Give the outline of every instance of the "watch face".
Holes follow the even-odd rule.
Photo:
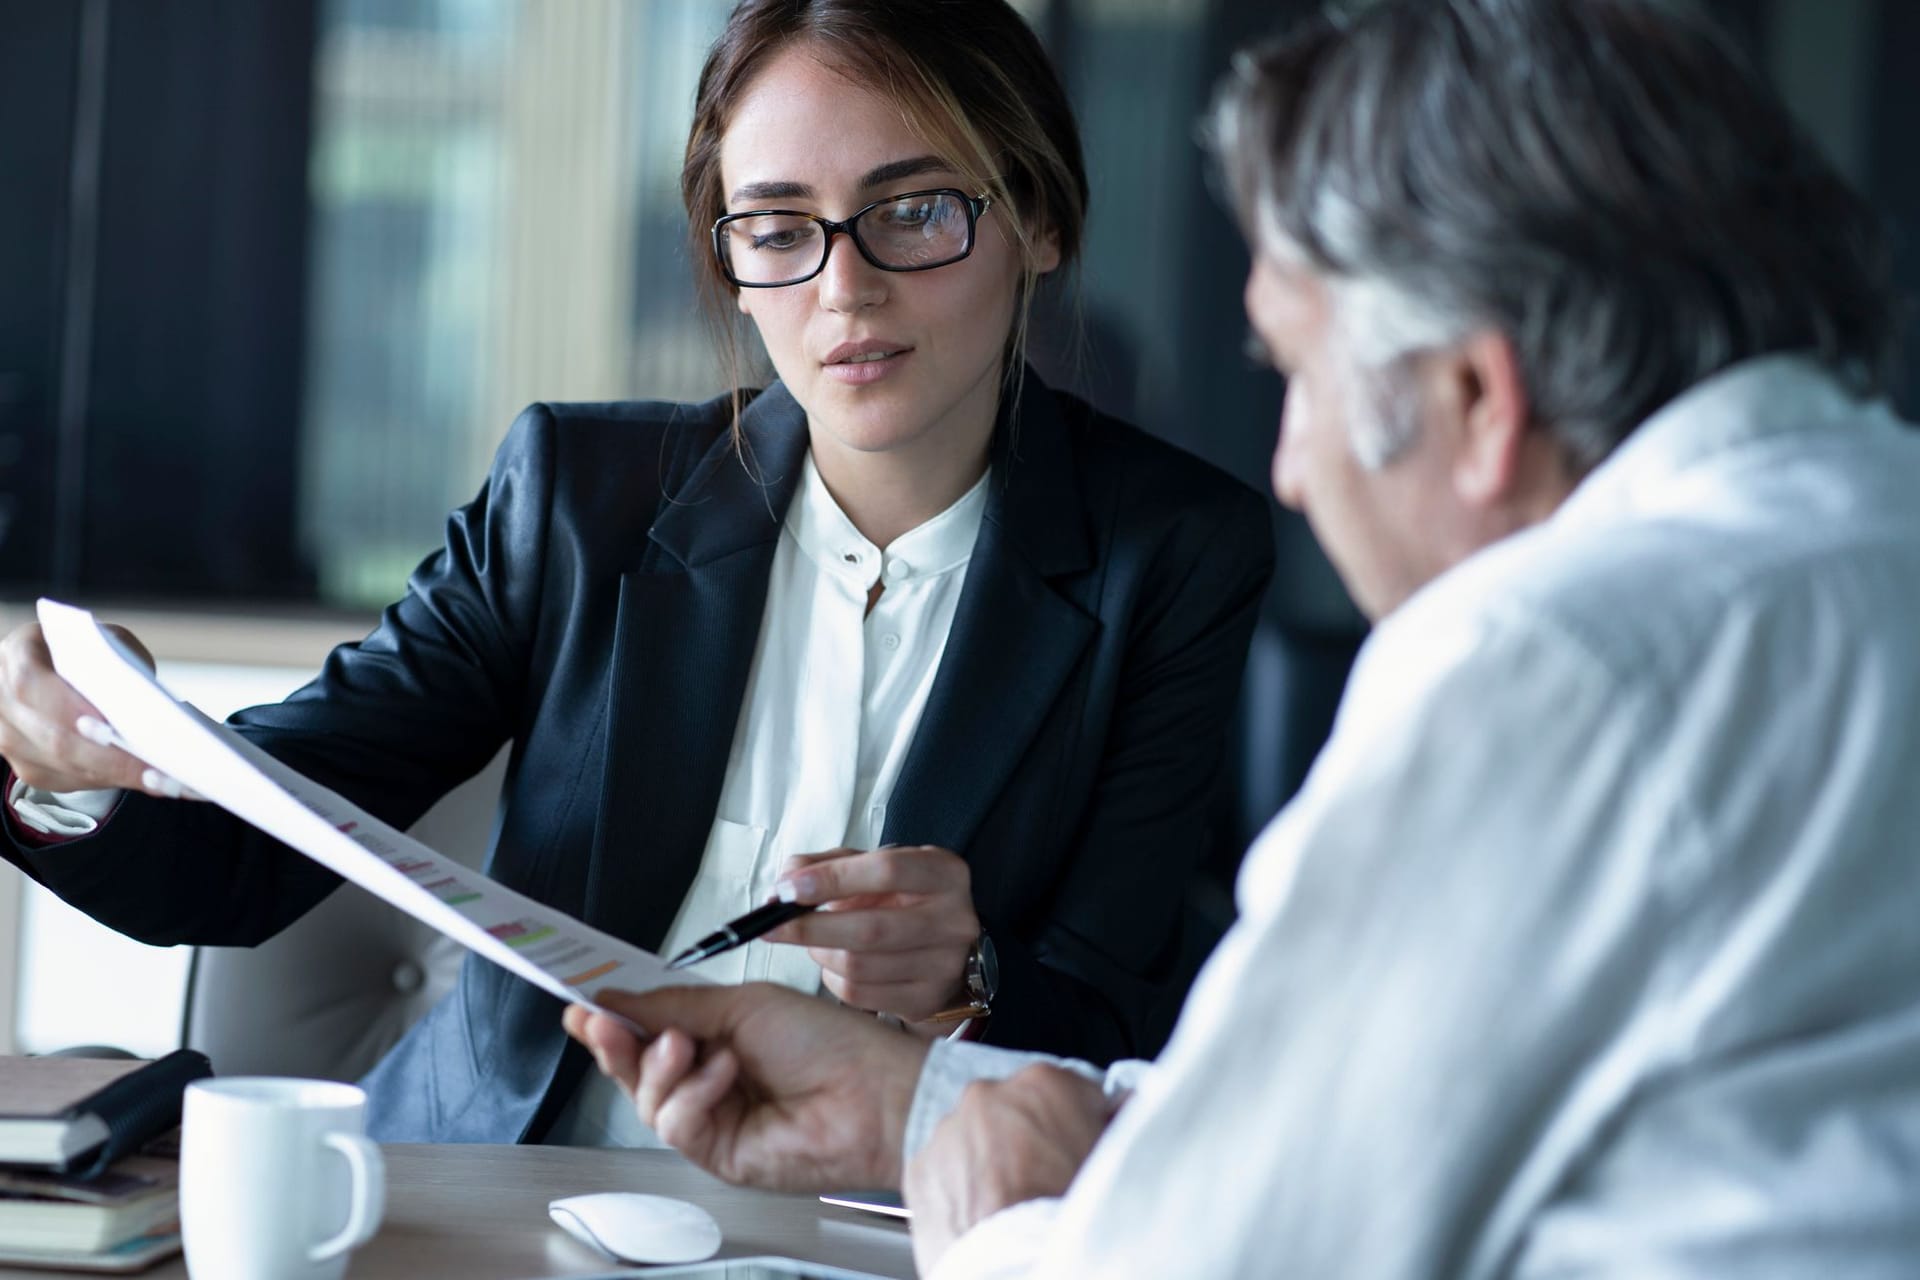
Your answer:
[[[996,952],[990,937],[982,933],[978,941],[979,969],[984,998],[990,1001],[997,992],[1000,977]]]

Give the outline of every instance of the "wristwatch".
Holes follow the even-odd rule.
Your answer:
[[[999,985],[999,970],[996,952],[989,936],[982,932],[968,953],[963,973],[963,990],[967,1003],[931,1015],[930,1022],[951,1022],[984,1017],[990,1014],[991,1006]]]

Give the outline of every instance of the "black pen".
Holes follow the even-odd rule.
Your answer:
[[[728,922],[673,958],[667,966],[669,970],[678,970],[732,950],[766,934],[784,923],[815,910],[816,905],[775,900],[756,908]]]

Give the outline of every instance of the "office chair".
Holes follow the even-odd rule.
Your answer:
[[[1232,888],[1245,851],[1271,819],[1297,792],[1329,735],[1352,665],[1369,629],[1298,515],[1275,511],[1276,573],[1253,637],[1231,730],[1213,824],[1213,841],[1191,895],[1201,913],[1223,930],[1233,921]]]
[[[205,1052],[220,1075],[283,1075],[352,1081],[367,1072],[415,1020],[451,989],[465,948],[351,883],[276,936],[254,948],[197,947],[189,968],[181,1044]],[[418,840],[466,866],[479,867],[487,852],[506,764],[505,749],[487,768],[445,796],[408,831]]]

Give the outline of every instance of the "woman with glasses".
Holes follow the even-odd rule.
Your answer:
[[[1087,188],[1070,108],[1037,40],[1001,0],[746,0],[734,13],[703,69],[682,177],[696,263],[730,369],[740,370],[745,326],[755,331],[778,378],[704,403],[539,404],[514,424],[487,482],[370,637],[336,652],[318,680],[282,704],[241,712],[234,725],[278,757],[400,825],[513,740],[513,761],[490,874],[638,944],[671,954],[774,895],[821,908],[702,966],[718,980],[772,979],[874,1011],[916,1036],[957,1034],[1099,1060],[1152,1051],[1198,957],[1180,925],[1255,613],[1272,565],[1265,502],[1210,468],[1043,385],[1024,365],[1028,306],[1040,278],[1072,262],[1080,245]],[[11,813],[11,857],[102,920],[150,940],[249,943],[282,927],[332,888],[332,876],[216,810],[142,795],[140,765],[71,731],[87,707],[49,673],[30,630],[0,648],[15,679],[0,696],[0,747],[32,797],[115,784],[131,790],[90,838],[38,848]],[[370,1075],[373,1129],[388,1140],[643,1142],[629,1107],[566,1041],[553,999],[491,965],[467,963],[457,986]]]

